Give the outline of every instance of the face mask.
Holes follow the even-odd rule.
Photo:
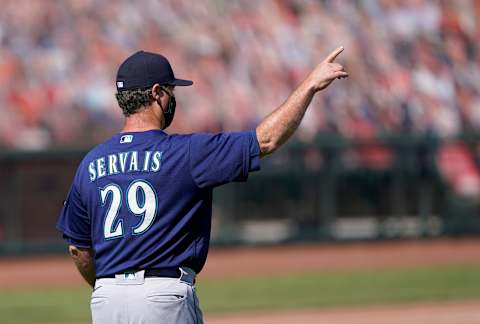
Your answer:
[[[169,127],[173,120],[175,112],[176,104],[176,100],[174,95],[170,95],[166,110],[164,110],[164,117],[165,121],[163,129],[165,129],[168,127]]]

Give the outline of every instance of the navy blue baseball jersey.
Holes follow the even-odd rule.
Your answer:
[[[96,277],[107,276],[127,270],[166,268],[184,266],[200,272],[206,260],[209,245],[211,224],[212,191],[214,187],[233,181],[245,181],[249,173],[260,169],[260,151],[255,131],[230,133],[210,134],[168,135],[159,130],[118,134],[91,150],[80,163],[60,216],[57,227],[69,243],[78,247],[90,247],[95,250]]]

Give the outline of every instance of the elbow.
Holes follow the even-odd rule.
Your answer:
[[[86,265],[93,263],[94,258],[94,254],[92,249],[88,248],[79,248],[75,246],[71,245],[69,247],[69,253],[74,262],[79,264]]]
[[[69,252],[78,270],[82,276],[87,282],[89,285],[93,287],[95,283],[96,277],[95,265],[94,258],[94,253],[93,249],[87,248],[79,248],[70,244],[69,248]]]
[[[272,153],[277,150],[281,143],[277,140],[275,138],[271,132],[265,131],[265,129],[260,126],[256,129],[257,140],[259,145],[260,151],[260,156],[263,157]]]
[[[270,141],[259,142],[260,150],[260,156],[263,157],[268,155],[271,154],[277,150],[279,146],[280,146],[278,142],[269,140]]]

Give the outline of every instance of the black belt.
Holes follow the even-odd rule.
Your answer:
[[[144,275],[145,278],[150,277],[159,277],[176,278],[180,278],[181,274],[179,268],[164,268],[160,269],[146,269]],[[112,275],[108,275],[97,277],[97,279],[108,278],[115,278],[115,274],[110,274]],[[129,273],[138,271],[140,270],[136,270],[134,271],[126,271],[121,273]]]

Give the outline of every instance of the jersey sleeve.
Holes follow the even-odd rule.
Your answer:
[[[223,184],[234,181],[247,181],[249,172],[260,170],[260,150],[255,130],[247,132],[239,132],[212,134],[193,134],[190,139],[190,165],[192,176],[195,182],[200,188],[217,186]]]
[[[74,182],[71,187],[60,214],[56,228],[63,233],[63,238],[70,244],[79,247],[88,248],[92,246],[90,220],[87,210],[81,199],[80,192],[78,191],[76,183]]]

